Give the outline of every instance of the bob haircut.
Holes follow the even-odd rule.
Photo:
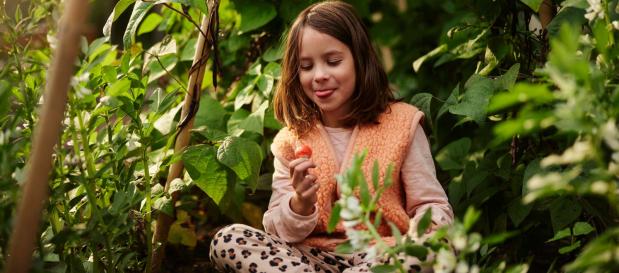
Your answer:
[[[311,5],[302,11],[295,20],[289,32],[285,42],[285,50],[282,63],[281,79],[277,87],[274,99],[274,112],[277,119],[284,124],[296,135],[301,136],[309,132],[316,122],[321,121],[321,112],[317,105],[305,95],[299,79],[300,59],[299,61],[302,31],[305,27],[310,27],[322,33],[330,35],[345,44],[351,52],[354,60],[356,78],[355,89],[351,97],[353,109],[343,120],[345,126],[350,127],[357,125],[377,123],[378,116],[389,108],[390,103],[396,101],[390,88],[387,76],[370,41],[368,32],[362,21],[350,4],[337,1],[328,1]]]

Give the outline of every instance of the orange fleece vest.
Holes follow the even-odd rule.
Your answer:
[[[367,156],[362,167],[371,195],[375,192],[371,180],[374,161],[378,159],[380,174],[380,183],[382,187],[386,171],[389,164],[394,164],[393,181],[392,186],[385,190],[378,202],[377,208],[383,212],[382,223],[378,231],[388,243],[393,241],[390,228],[386,221],[391,222],[397,226],[401,233],[406,233],[408,229],[409,218],[405,210],[405,202],[403,186],[400,181],[400,171],[403,161],[406,156],[412,139],[411,130],[411,124],[417,125],[423,118],[423,113],[413,106],[405,103],[393,103],[388,110],[379,116],[378,123],[355,126],[342,161],[341,167],[337,166],[335,154],[328,135],[324,128],[319,124],[307,134],[300,139],[287,128],[282,129],[274,139],[272,148],[274,155],[286,164],[294,159],[294,146],[300,142],[310,145],[313,150],[312,159],[318,166],[308,172],[315,175],[320,186],[318,193],[318,222],[315,228],[302,244],[333,251],[337,244],[346,241],[345,230],[341,222],[336,226],[335,230],[331,235],[326,233],[332,207],[339,197],[335,175],[344,171],[350,166],[353,156],[367,149]],[[358,198],[358,189],[355,194]]]

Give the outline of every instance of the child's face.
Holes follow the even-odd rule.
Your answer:
[[[330,127],[341,127],[341,121],[351,110],[351,105],[350,98],[355,90],[356,76],[353,56],[349,48],[343,43],[331,36],[317,31],[309,27],[305,27],[302,31],[302,37],[300,51],[300,61],[299,74],[301,84],[305,93],[321,110],[324,124]]]

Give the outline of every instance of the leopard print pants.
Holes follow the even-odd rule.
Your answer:
[[[255,273],[262,272],[266,273],[277,272],[307,272],[344,273],[369,272],[376,260],[369,260],[364,253],[343,254],[325,251],[307,246],[287,243],[275,236],[245,225],[234,224],[221,229],[215,236],[211,242],[210,249],[210,258],[218,269],[222,272],[246,272]],[[417,261],[410,261],[408,267],[410,268],[409,272],[416,272],[421,271]]]

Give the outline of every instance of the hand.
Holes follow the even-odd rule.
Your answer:
[[[319,188],[319,184],[315,182],[317,178],[314,175],[308,174],[308,169],[316,167],[315,163],[311,160],[307,158],[299,158],[290,162],[289,166],[292,184],[295,193],[290,202],[290,206],[293,211],[298,214],[307,216],[313,213],[314,205],[317,201],[317,192]]]

